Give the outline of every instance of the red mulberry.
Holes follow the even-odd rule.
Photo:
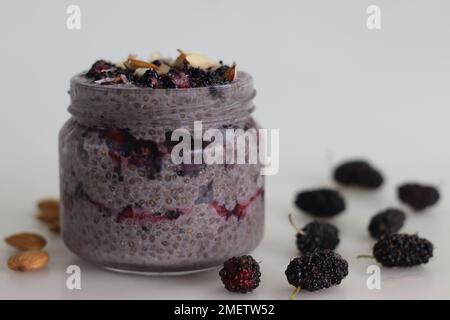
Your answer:
[[[226,261],[224,265],[219,274],[224,285],[226,289],[232,292],[238,292],[245,293],[249,292],[258,287],[260,280],[261,275],[259,265],[251,256],[247,255],[246,256],[234,257]]]

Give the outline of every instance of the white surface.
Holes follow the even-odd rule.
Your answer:
[[[381,168],[387,177],[387,183],[380,192],[370,193],[344,191],[348,201],[348,210],[334,221],[341,231],[341,242],[337,251],[350,261],[350,273],[341,286],[315,293],[301,293],[299,299],[348,299],[450,298],[450,241],[447,229],[450,224],[450,157],[449,126],[450,22],[448,1],[269,1],[192,1],[175,3],[163,1],[75,1],[82,9],[82,30],[69,32],[65,27],[65,8],[73,1],[1,1],[0,6],[0,22],[2,74],[0,84],[2,155],[0,159],[0,193],[2,202],[0,238],[24,229],[48,234],[51,263],[46,270],[28,274],[18,274],[7,269],[6,260],[13,250],[0,242],[0,298],[59,298],[68,299],[113,298],[172,299],[287,298],[292,290],[284,276],[285,266],[295,254],[294,233],[287,221],[287,213],[294,210],[292,201],[298,189],[330,184],[330,170],[334,164],[347,157],[365,156]],[[253,294],[232,295],[223,289],[216,272],[173,278],[154,278],[120,275],[96,269],[66,251],[59,238],[50,234],[33,218],[35,200],[58,194],[58,179],[56,134],[67,115],[69,77],[101,57],[116,59],[126,56],[130,50],[145,56],[155,49],[174,56],[177,47],[201,52],[228,62],[236,59],[243,68],[254,75],[258,91],[256,118],[267,128],[281,128],[281,166],[279,174],[267,179],[267,223],[265,239],[253,255],[262,262],[262,284]],[[441,185],[443,198],[439,205],[423,214],[410,213],[403,230],[427,237],[436,244],[435,257],[427,266],[404,270],[382,270],[382,290],[366,289],[366,267],[372,262],[355,258],[357,254],[370,252],[371,241],[366,232],[367,221],[373,213],[390,205],[396,205],[395,185],[411,178]],[[382,31],[368,31],[365,26],[365,10],[369,4],[379,4],[382,11]],[[72,263],[82,267],[82,291],[68,291],[65,286],[65,269]],[[310,218],[295,212],[295,218],[300,226]]]

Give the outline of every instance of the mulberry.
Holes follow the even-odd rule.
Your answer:
[[[437,203],[440,197],[439,191],[434,187],[426,185],[422,185],[417,183],[408,183],[402,185],[398,187],[398,196],[401,201],[407,204],[416,210],[422,210]]]
[[[345,210],[345,202],[344,198],[340,194],[340,193],[334,190],[322,188],[323,189],[319,189],[304,191],[299,193],[296,198],[295,203],[297,207],[306,212],[312,215],[319,217],[330,217],[336,215],[341,212]]]
[[[381,238],[373,247],[373,255],[375,259],[385,267],[410,267],[427,263],[433,255],[433,244],[426,239],[420,238],[416,235],[402,234],[392,234]]]
[[[102,79],[102,78],[107,76],[111,76],[112,71],[115,67],[112,63],[105,60],[99,60],[94,63],[86,74],[86,77],[95,79],[96,80]]]
[[[249,292],[258,287],[260,280],[261,275],[259,265],[251,256],[247,255],[246,256],[234,257],[230,259],[225,262],[223,267],[220,271],[219,274],[224,285],[226,289],[232,292],[238,292],[245,293]]]
[[[406,218],[406,216],[404,212],[400,210],[392,208],[390,208],[378,213],[371,218],[368,228],[370,235],[375,238],[381,238],[382,236],[398,232],[403,225]]]
[[[287,267],[285,274],[289,283],[294,287],[309,291],[314,291],[330,287],[335,285],[339,285],[344,278],[348,275],[348,262],[345,260],[338,254],[330,250],[325,250],[321,251],[315,251],[293,259]]]
[[[334,172],[334,179],[339,183],[343,185],[352,186],[356,186],[369,189],[375,189],[380,187],[383,183],[383,177],[379,171],[374,168],[368,163],[366,161],[356,160],[343,163],[337,167]]]
[[[297,231],[297,237],[296,241],[299,251],[303,254],[317,250],[323,250],[325,249],[334,250],[337,246],[339,242],[338,230],[335,226],[331,224],[326,222],[314,221],[309,223],[301,229],[299,229],[293,224],[291,215],[289,215],[290,222]]]

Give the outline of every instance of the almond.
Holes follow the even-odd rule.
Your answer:
[[[173,66],[176,67],[182,67],[186,62],[186,53],[181,50],[182,49],[177,49],[178,53],[179,51],[179,56],[177,57],[173,63]]]
[[[57,211],[42,211],[37,214],[37,218],[42,221],[46,223],[51,223],[55,221],[59,220],[59,212]]]
[[[42,199],[44,200],[40,200],[37,205],[40,211],[44,211],[59,212],[59,201],[56,199]]]
[[[131,69],[144,68],[150,68],[156,71],[160,70],[159,69],[159,67],[154,64],[141,60],[136,59],[131,57],[129,57],[125,63],[126,65],[131,67]]]
[[[127,61],[121,61],[117,63],[116,64],[115,66],[120,69],[125,70],[126,68],[125,62]]]
[[[5,240],[8,244],[15,247],[20,250],[38,250],[43,248],[46,244],[45,238],[38,234],[30,233],[20,233],[7,237]]]
[[[159,73],[162,74],[167,74],[170,70],[170,66],[164,62],[163,61],[159,67]]]
[[[219,67],[220,65],[219,63],[204,56],[200,54],[194,53],[188,53],[181,51],[183,50],[178,49],[179,55],[176,59],[174,63],[175,68],[176,67],[180,67],[185,64],[187,64],[191,66],[191,67],[198,68],[205,70],[206,70]]]
[[[47,223],[52,222],[58,219],[59,219],[59,213],[60,207],[59,203],[60,202],[55,199],[45,199],[38,202],[38,207],[40,211],[37,216],[38,219],[42,221]]]
[[[156,60],[158,60],[162,59],[162,57],[160,53],[158,52],[153,52],[150,57],[149,61],[152,62]]]
[[[231,82],[237,78],[237,67],[235,63],[230,67],[230,68],[225,71],[225,77],[227,80]]]
[[[149,68],[137,68],[136,70],[135,68],[134,74],[139,77],[142,77],[148,69],[149,70],[151,69]]]
[[[185,59],[190,66],[201,69],[206,70],[219,67],[220,65],[219,63],[204,56],[200,54],[192,53],[188,53],[190,54],[187,54]]]
[[[53,222],[48,224],[49,230],[56,233],[60,233],[60,224],[59,220],[57,220]]]
[[[44,267],[48,264],[49,256],[47,252],[41,251],[25,251],[11,256],[8,260],[8,266],[11,270],[23,272],[33,271]]]

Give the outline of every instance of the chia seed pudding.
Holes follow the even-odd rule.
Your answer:
[[[79,256],[102,267],[122,271],[146,273],[180,273],[197,271],[221,265],[228,258],[249,253],[257,246],[263,236],[264,218],[264,183],[260,164],[174,164],[171,158],[172,148],[179,142],[171,140],[171,134],[175,129],[184,128],[192,132],[194,121],[202,121],[203,129],[214,128],[224,131],[229,128],[246,130],[259,127],[251,116],[255,92],[251,76],[244,72],[238,72],[232,81],[210,81],[208,86],[197,85],[181,86],[178,78],[173,81],[173,86],[152,81],[165,81],[161,75],[149,75],[153,70],[149,68],[140,74],[149,76],[144,86],[130,80],[130,70],[117,75],[115,70],[103,72],[109,80],[99,79],[86,71],[71,78],[70,92],[71,102],[69,109],[72,116],[65,124],[59,133],[62,238],[69,249]],[[204,72],[208,75],[222,67],[220,74],[226,75],[228,68],[221,65],[213,69],[196,71],[194,67],[182,67],[191,85],[196,72]],[[206,144],[199,149],[193,149],[193,153],[201,152]],[[175,77],[180,77],[179,68]]]

